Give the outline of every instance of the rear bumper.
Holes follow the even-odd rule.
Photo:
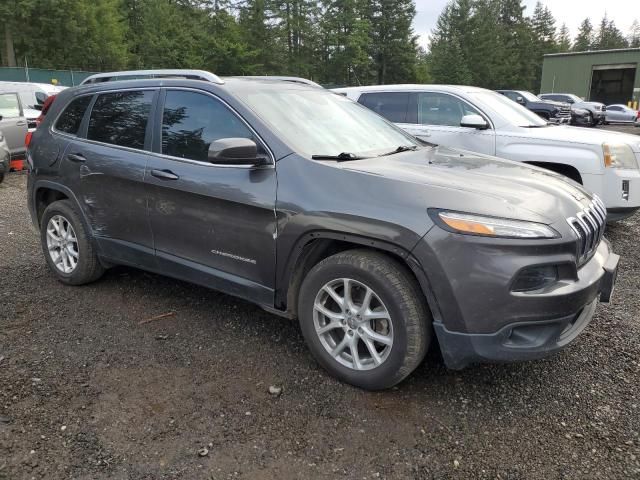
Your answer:
[[[446,366],[452,369],[461,369],[473,363],[488,362],[508,362],[538,359],[560,350],[570,344],[589,324],[594,314],[598,301],[609,302],[612,294],[617,274],[619,256],[611,253],[601,268],[594,293],[588,302],[571,314],[552,319],[523,321],[507,324],[494,333],[465,333],[449,331],[442,322],[434,322],[434,327]]]

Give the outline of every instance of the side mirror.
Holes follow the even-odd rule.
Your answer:
[[[523,97],[522,96],[518,96],[516,99],[516,102],[520,104],[524,104],[525,102]]]
[[[461,127],[472,128],[480,130],[488,129],[489,127],[485,119],[479,115],[475,114],[467,115],[462,117],[460,124]]]
[[[245,138],[222,138],[211,143],[208,152],[208,159],[211,163],[233,165],[250,165],[254,166],[266,164],[266,158],[258,156],[256,143],[253,140]]]

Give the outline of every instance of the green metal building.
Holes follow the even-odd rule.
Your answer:
[[[606,104],[621,103],[626,104],[630,101],[640,101],[640,48],[628,48],[624,49],[550,54],[544,56],[541,86],[541,93],[572,93],[591,101],[598,101]]]

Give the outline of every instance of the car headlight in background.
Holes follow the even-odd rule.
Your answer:
[[[620,168],[637,169],[638,165],[634,153],[629,145],[625,144],[617,144],[603,143],[602,148],[603,148],[604,162],[606,167],[611,168]]]
[[[561,235],[550,227],[544,224],[533,222],[482,216],[464,213],[444,211],[439,211],[437,215],[442,223],[446,226],[448,230],[458,233],[493,237],[530,239],[557,238]]]

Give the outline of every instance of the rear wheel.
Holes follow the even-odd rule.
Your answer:
[[[389,388],[402,380],[412,372],[424,358],[431,338],[431,318],[419,287],[405,267],[396,261],[379,253],[362,250],[352,250],[334,255],[322,261],[309,272],[302,284],[298,304],[298,314],[302,332],[311,351],[318,362],[333,375],[343,381],[368,390]]]
[[[60,281],[66,284],[75,285],[85,284],[96,280],[105,272],[99,261],[89,236],[77,212],[69,200],[59,200],[49,205],[45,210],[42,217],[40,230],[42,248],[48,265]]]

